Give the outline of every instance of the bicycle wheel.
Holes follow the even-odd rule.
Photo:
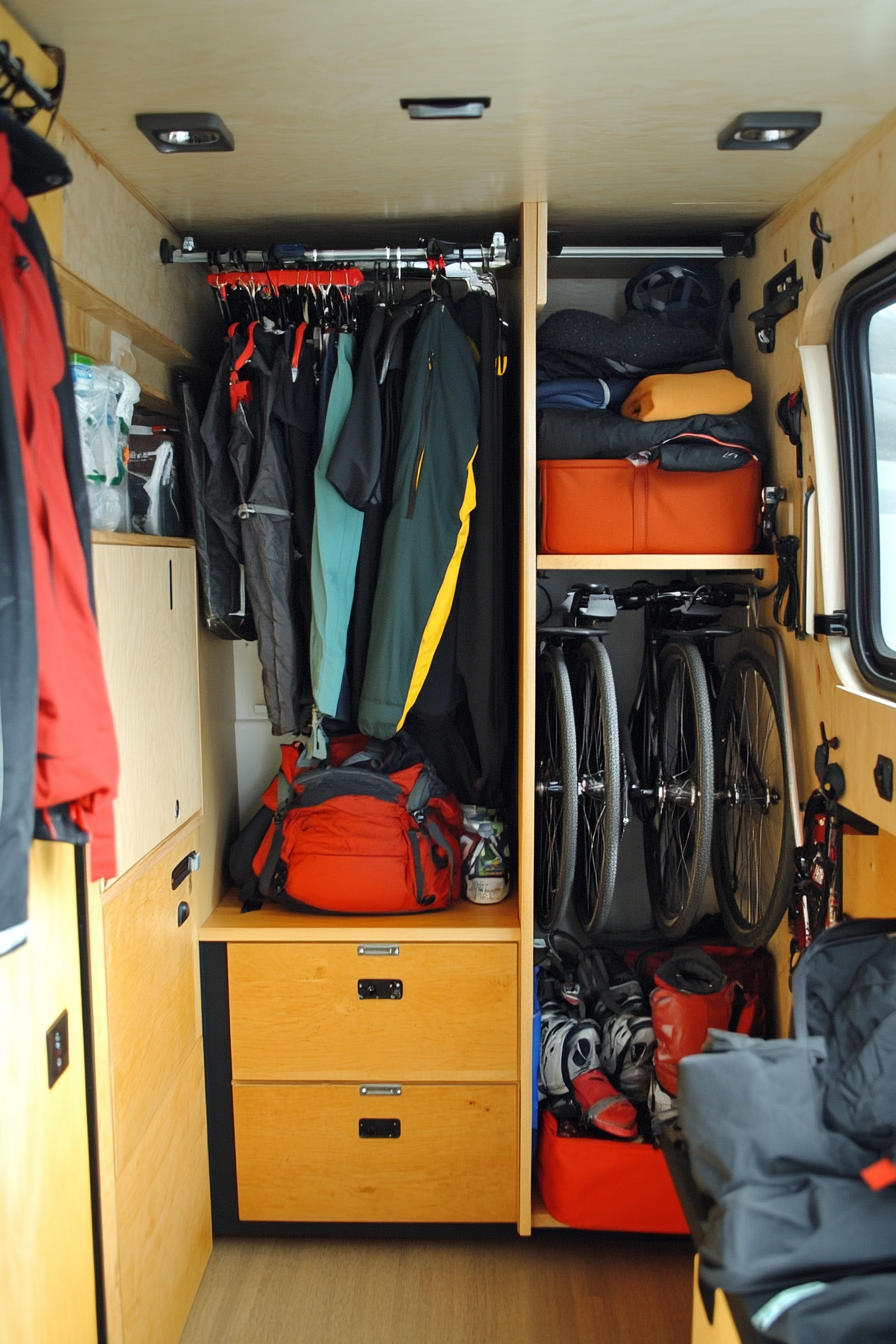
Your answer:
[[[535,834],[535,916],[541,928],[547,932],[556,926],[568,905],[575,872],[577,821],[576,793],[577,788],[575,731],[570,679],[562,650],[549,645],[538,658],[536,729]]]
[[[788,799],[790,780],[784,747],[777,670],[769,658],[758,650],[742,649],[728,663],[716,705],[714,734],[716,803],[712,847],[712,870],[719,906],[732,939],[741,946],[756,947],[766,943],[784,916],[792,891],[795,838]]]
[[[578,833],[576,878],[573,890],[576,912],[583,930],[590,934],[599,933],[607,923],[615,886],[622,813],[622,773],[615,688],[609,656],[600,640],[592,636],[584,641],[575,666],[573,695],[578,753]]]
[[[666,938],[685,937],[699,909],[710,862],[713,792],[712,725],[705,669],[696,645],[685,639],[672,639],[662,648],[658,662],[658,703],[654,710],[651,740],[652,769],[650,783],[653,793],[644,815],[644,843],[648,888],[655,921]]]

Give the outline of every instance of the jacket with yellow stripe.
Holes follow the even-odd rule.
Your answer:
[[[359,713],[359,727],[370,736],[388,738],[400,729],[419,695],[449,617],[476,497],[473,464],[477,453],[480,400],[479,380],[471,345],[443,300],[434,297],[421,321],[411,351],[404,397],[392,508],[386,523],[372,616],[371,634]]]

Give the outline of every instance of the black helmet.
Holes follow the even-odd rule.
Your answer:
[[[625,300],[628,309],[648,311],[659,315],[674,325],[686,324],[695,320],[703,322],[711,310],[718,310],[723,294],[723,284],[716,267],[707,263],[669,260],[650,263],[629,280],[625,290]]]

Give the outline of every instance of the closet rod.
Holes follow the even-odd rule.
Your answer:
[[[719,246],[574,246],[563,245],[560,253],[549,253],[550,261],[577,260],[635,259],[649,260],[656,259],[721,259],[724,255],[723,248]]]
[[[347,249],[317,249],[306,247],[281,245],[267,250],[233,248],[217,250],[195,250],[192,237],[185,237],[183,248],[174,248],[166,238],[160,241],[160,256],[163,264],[180,263],[198,263],[213,266],[238,268],[280,266],[287,262],[305,265],[353,264],[362,267],[391,263],[412,269],[428,270],[431,252],[422,246],[407,248],[392,247]],[[483,261],[489,270],[509,265],[504,233],[495,232],[489,245],[476,244],[447,248],[441,254],[447,266],[460,263],[477,270],[483,268]]]

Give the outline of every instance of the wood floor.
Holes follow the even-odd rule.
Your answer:
[[[690,1341],[692,1250],[689,1239],[543,1231],[523,1240],[513,1233],[490,1239],[218,1239],[180,1344],[686,1344]]]

